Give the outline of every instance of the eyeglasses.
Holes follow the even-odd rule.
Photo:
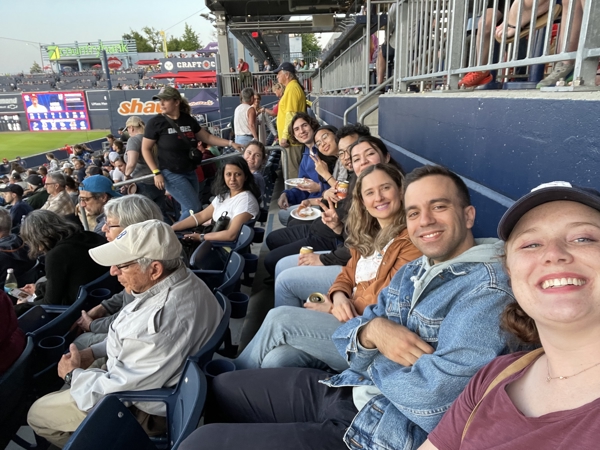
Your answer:
[[[348,154],[348,151],[346,150],[340,150],[338,153],[338,157],[343,157]]]
[[[50,186],[58,184],[59,183],[45,183],[45,186]]]
[[[111,228],[119,228],[121,227],[120,224],[115,225],[111,225],[105,222],[104,226],[105,226],[110,229]]]
[[[331,133],[326,133],[324,134],[323,134],[320,141],[316,141],[315,144],[317,148],[320,148],[322,144],[323,144],[325,140],[329,138],[330,134]]]
[[[134,261],[120,265],[119,265],[114,266],[120,271],[122,271],[127,268],[135,264],[138,264],[138,260],[136,260]]]
[[[89,196],[91,197],[85,197],[79,196],[79,201],[82,202],[82,201],[86,203],[92,200],[95,197]]]

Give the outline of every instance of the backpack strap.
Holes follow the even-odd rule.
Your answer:
[[[488,387],[479,401],[473,409],[464,427],[461,439],[461,443],[463,441],[468,430],[482,401],[490,391],[505,379],[527,367],[537,359],[540,355],[544,353],[544,348],[539,348],[524,355],[505,368],[503,371],[498,374]]]

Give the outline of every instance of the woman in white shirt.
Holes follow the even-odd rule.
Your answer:
[[[225,241],[232,241],[236,239],[243,224],[256,217],[259,213],[259,206],[257,200],[260,196],[260,191],[246,161],[240,156],[234,156],[221,168],[212,186],[213,193],[215,197],[207,208],[179,222],[175,223],[172,227],[174,231],[183,231],[204,224],[212,219],[214,223],[225,214],[230,220],[229,224],[225,230],[203,234],[195,233],[184,235],[186,239],[199,242],[204,240]]]

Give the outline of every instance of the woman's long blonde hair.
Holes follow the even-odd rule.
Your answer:
[[[402,208],[399,209],[394,218],[392,224],[382,229],[377,219],[370,215],[364,205],[362,194],[362,186],[364,178],[376,171],[381,171],[387,174],[395,183],[399,190],[399,195],[403,196],[403,182],[404,178],[401,172],[395,167],[391,165],[379,163],[365,169],[358,178],[353,191],[352,204],[348,215],[346,228],[348,235],[345,244],[348,248],[355,249],[363,257],[371,256],[375,251],[382,252],[384,247],[394,238],[400,234],[406,227],[405,215]]]

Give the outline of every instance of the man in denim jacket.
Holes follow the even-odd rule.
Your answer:
[[[307,449],[311,448],[388,450],[395,449],[416,449],[426,438],[478,369],[505,351],[508,336],[499,329],[499,316],[505,305],[514,300],[497,254],[502,250],[502,242],[492,239],[475,240],[471,232],[475,217],[466,186],[460,178],[442,167],[425,166],[414,171],[406,177],[405,204],[408,231],[412,241],[426,255],[404,266],[381,293],[377,304],[367,308],[362,316],[350,320],[336,331],[333,338],[338,349],[347,358],[350,368],[331,378],[323,371],[295,368],[246,370],[222,375],[214,380],[215,404],[207,410],[208,422],[236,422],[236,425],[216,424],[199,428],[179,449],[261,449],[266,448]]]

